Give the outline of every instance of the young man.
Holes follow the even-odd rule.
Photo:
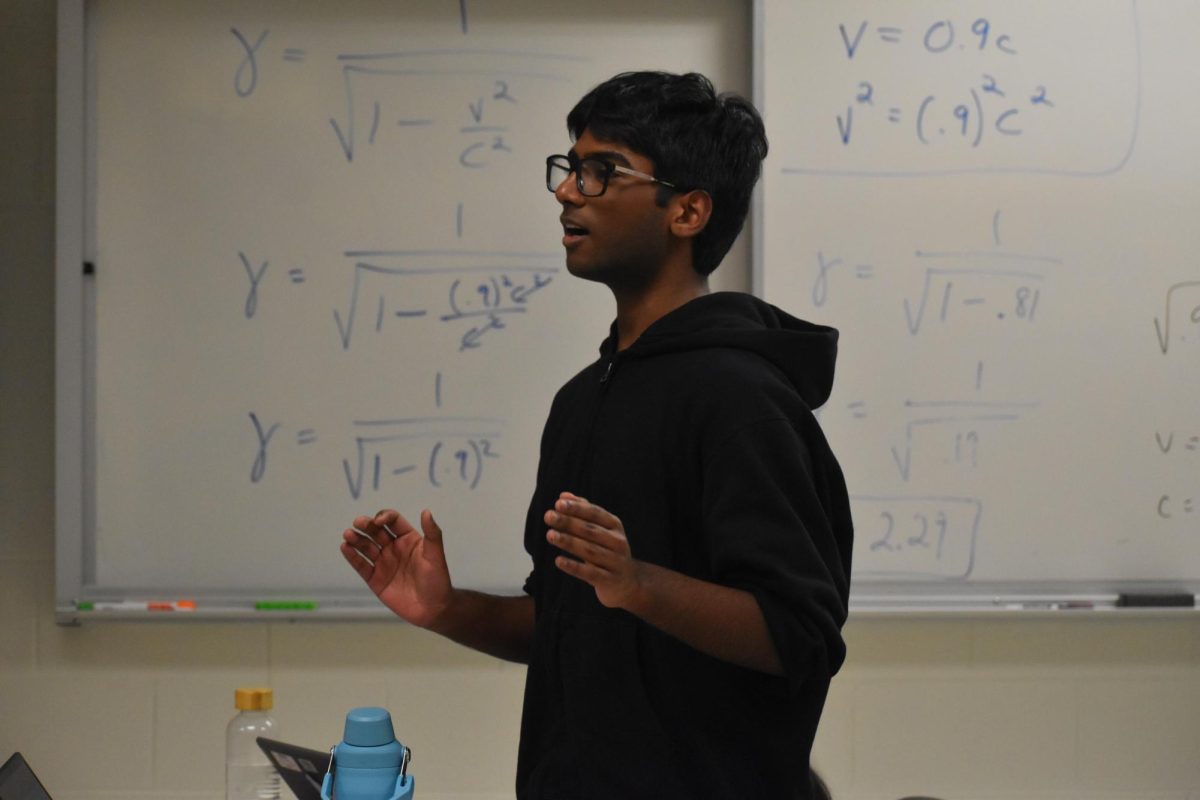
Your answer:
[[[357,519],[343,535],[342,553],[384,604],[410,622],[492,655],[528,665],[517,774],[518,798],[810,798],[809,753],[830,680],[845,656],[840,631],[847,612],[852,532],[845,482],[812,413],[831,390],[837,332],[801,321],[746,294],[709,293],[707,281],[742,227],[767,148],[760,115],[741,97],[716,94],[708,80],[696,74],[626,73],[594,88],[567,116],[574,144],[567,155],[547,158],[547,184],[560,204],[567,266],[572,275],[606,284],[615,295],[617,315],[599,358],[558,391],[544,431],[536,486],[525,527],[525,546],[534,564],[522,597],[497,597],[453,588],[444,556],[442,533],[427,510],[420,515],[421,534],[393,509]]]

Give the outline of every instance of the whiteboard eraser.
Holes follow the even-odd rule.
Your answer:
[[[1141,608],[1158,608],[1195,607],[1195,595],[1187,593],[1123,593],[1118,595],[1116,606],[1120,607]]]

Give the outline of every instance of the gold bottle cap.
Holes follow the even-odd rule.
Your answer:
[[[273,706],[273,692],[272,688],[242,687],[235,690],[235,707],[240,710],[270,710]]]

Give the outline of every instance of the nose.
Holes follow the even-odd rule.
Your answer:
[[[576,173],[571,170],[558,185],[553,193],[560,204],[580,205],[583,201],[583,195],[578,191]]]

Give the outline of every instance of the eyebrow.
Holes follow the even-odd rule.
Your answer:
[[[617,151],[605,150],[590,152],[585,155],[580,155],[573,146],[569,151],[569,155],[573,155],[581,160],[589,158],[599,159],[609,161],[627,167],[632,167],[631,163],[625,155]]]

